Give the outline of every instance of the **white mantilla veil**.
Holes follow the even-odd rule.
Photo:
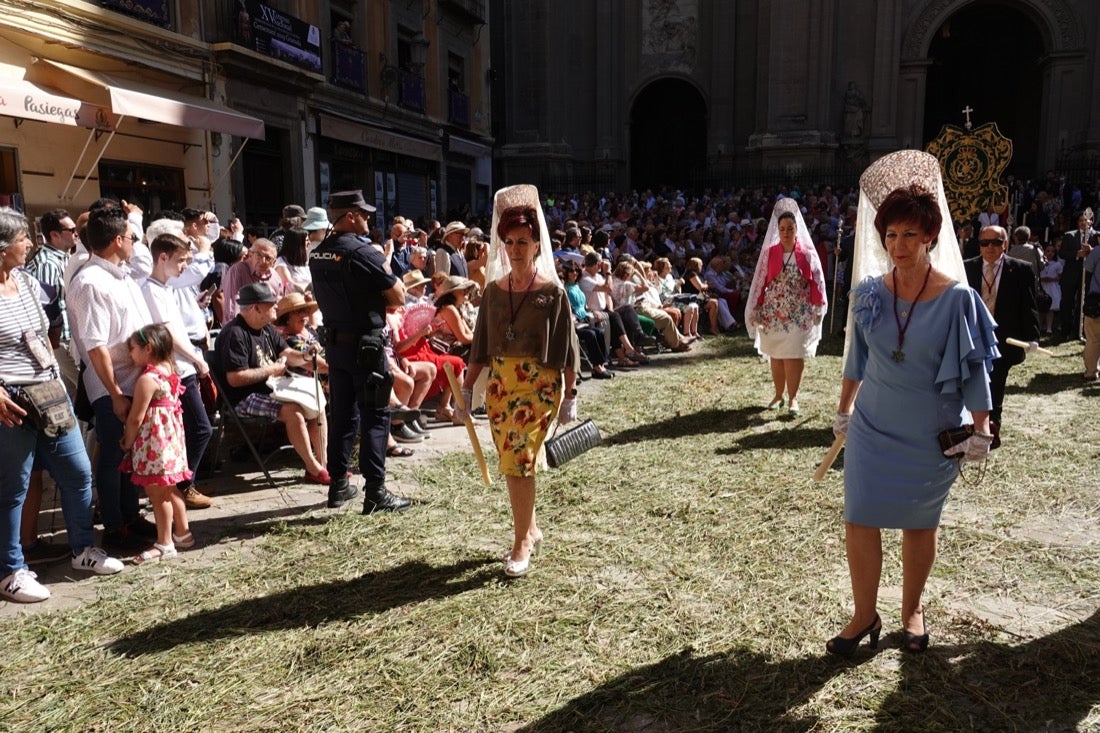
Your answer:
[[[536,212],[540,233],[540,249],[535,261],[536,269],[543,277],[559,286],[563,287],[556,271],[548,228],[537,188],[529,184],[519,184],[498,190],[494,198],[490,243],[486,271],[486,282],[492,282],[507,276],[511,270],[511,265],[500,237],[497,231],[502,211],[519,206],[533,208]]]
[[[811,274],[821,291],[823,297],[827,298],[823,271],[815,246],[805,223],[797,200],[792,198],[782,198],[774,205],[768,228],[765,235],[746,302],[744,319],[748,335],[753,339],[758,352],[761,348],[755,313],[760,296],[764,289],[767,274],[770,250],[776,246],[780,246],[778,231],[778,221],[781,214],[789,212],[794,215],[796,226],[796,249],[804,253],[809,263]],[[814,326],[819,341],[821,332],[820,320],[827,308],[827,303],[814,307],[819,322]]]
[[[879,205],[891,192],[914,184],[934,195],[938,201],[943,221],[936,245],[930,252],[930,261],[933,267],[959,282],[967,282],[962,257],[943,185],[940,164],[935,156],[919,150],[902,150],[882,157],[866,169],[860,178],[860,196],[855,229],[851,280],[853,287],[867,278],[885,275],[892,267],[887,251],[874,225]],[[853,314],[849,308],[845,333],[844,360],[847,356],[853,332]]]

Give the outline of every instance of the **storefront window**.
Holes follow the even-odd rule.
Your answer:
[[[186,205],[183,169],[152,166],[121,161],[100,161],[99,168],[100,196],[121,199],[139,205],[147,216],[164,211],[181,211]]]

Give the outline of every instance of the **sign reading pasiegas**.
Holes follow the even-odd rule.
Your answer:
[[[319,28],[294,17],[281,12],[257,0],[237,0],[237,10],[234,27],[234,38],[237,43],[258,52],[316,73],[321,73],[320,38]]]

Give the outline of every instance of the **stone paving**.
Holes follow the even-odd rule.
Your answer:
[[[300,484],[304,471],[293,452],[288,450],[275,459],[271,470],[278,487],[272,489],[249,455],[247,461],[226,460],[216,474],[199,475],[199,488],[214,498],[214,507],[189,511],[189,521],[199,545],[169,562],[187,564],[211,564],[225,553],[246,548],[265,532],[266,524],[291,517],[361,510],[359,497],[338,510],[327,509],[327,488],[319,485]],[[73,607],[96,600],[102,594],[109,594],[118,587],[117,576],[96,576],[73,570],[67,559],[46,565],[31,566],[51,592],[51,598],[40,603],[24,604],[0,601],[0,618],[19,613],[33,613]],[[392,464],[426,462],[443,453],[456,450],[471,451],[467,432],[462,426],[427,421],[432,437],[418,444],[407,445],[415,452],[411,457],[386,459]],[[67,541],[56,490],[47,477],[39,523],[40,538],[60,544]],[[417,484],[390,480],[387,486],[396,493],[415,497],[420,492]],[[494,455],[486,421],[476,421],[479,437],[492,463]],[[228,445],[239,445],[239,440],[230,428],[224,437]],[[203,537],[220,537],[214,544],[204,544]],[[135,566],[128,562],[121,575],[135,570]],[[97,543],[103,529],[97,525]]]

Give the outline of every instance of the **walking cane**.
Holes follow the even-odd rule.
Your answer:
[[[320,454],[320,461],[324,466],[327,461],[327,417],[325,411],[325,406],[322,402],[321,391],[318,368],[318,354],[315,350],[312,355],[312,363],[315,391],[315,397],[318,408],[318,424],[319,442],[318,451]]]
[[[1081,276],[1081,280],[1079,296],[1079,306],[1078,310],[1079,322],[1079,340],[1085,341],[1084,324],[1084,315],[1083,311],[1086,292],[1086,274],[1082,261]]]
[[[819,481],[823,480],[827,472],[835,461],[845,442],[846,434],[842,434],[836,436],[833,443],[819,465],[813,475],[813,481]]]
[[[461,392],[461,386],[454,373],[452,365],[448,362],[444,364],[444,370],[454,397],[456,406],[465,413],[465,426],[476,458],[480,468],[483,480],[487,486],[492,485],[487,464],[476,432],[471,414],[472,406],[466,404]]]
[[[833,254],[834,264],[834,276],[832,292],[832,297],[830,303],[830,334],[835,334],[835,316],[837,300],[837,294],[839,275],[839,267],[840,263],[839,258],[835,250],[839,249],[843,229],[842,226],[837,228],[837,239]]]

